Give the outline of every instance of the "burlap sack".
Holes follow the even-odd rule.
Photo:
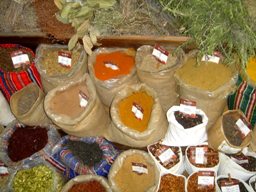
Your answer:
[[[251,140],[251,133],[248,134],[244,139],[240,146],[236,146],[231,144],[227,138],[224,133],[223,126],[223,116],[231,112],[231,113],[234,112],[245,118],[244,114],[241,111],[237,110],[230,110],[223,113],[223,114],[217,121],[215,125],[210,128],[207,132],[208,138],[208,142],[209,146],[210,146],[216,150],[218,150],[228,154],[234,154],[239,152],[244,148],[249,145],[249,144]]]
[[[111,188],[110,187],[106,178],[100,176],[89,174],[87,175],[81,175],[77,176],[74,178],[68,181],[64,186],[61,191],[62,192],[67,192],[71,189],[73,185],[80,183],[85,183],[91,181],[95,181],[95,180],[97,181],[105,188],[106,192],[112,192]]]
[[[154,186],[153,186],[148,190],[145,192],[153,192],[157,191],[158,186],[160,181],[160,173],[152,158],[150,157],[148,153],[145,152],[140,150],[131,149],[121,153],[114,162],[110,170],[108,177],[110,186],[114,192],[121,192],[118,188],[117,184],[114,179],[115,175],[116,175],[123,164],[125,159],[130,156],[135,154],[142,155],[146,160],[148,164],[154,165],[155,169],[155,181]],[[123,178],[123,182],[125,182],[125,179],[127,178]],[[136,161],[135,163],[137,163]],[[128,177],[127,179],[129,179]],[[131,187],[133,187],[132,185]]]
[[[117,93],[118,92],[123,89],[128,85],[130,85],[134,84],[138,82],[138,78],[137,76],[135,66],[128,75],[118,77],[118,78],[106,80],[104,81],[100,80],[95,77],[94,69],[94,65],[96,58],[97,55],[103,53],[109,53],[117,51],[127,51],[127,49],[121,48],[98,48],[89,56],[88,61],[88,68],[90,76],[94,83],[96,87],[98,95],[99,95],[100,99],[103,103],[105,105],[109,107],[110,107],[111,103],[113,99]]]
[[[50,121],[47,116],[44,110],[44,101],[45,95],[41,89],[35,83],[31,83],[25,87],[20,90],[16,92],[11,96],[10,103],[11,109],[14,115],[17,119],[17,120],[26,125],[33,126],[40,125],[45,126],[49,125]]]
[[[134,85],[128,86],[120,92],[119,91],[112,102],[110,111],[111,115],[112,121],[110,128],[106,137],[108,140],[132,147],[144,147],[157,141],[163,138],[167,130],[168,124],[167,120],[160,104],[160,102],[153,89],[144,84],[138,84]],[[145,90],[148,94],[154,98],[154,103],[147,129],[143,133],[132,129],[123,124],[119,116],[118,107],[118,102],[130,95],[134,92],[140,90]]]
[[[79,81],[71,82],[66,85],[61,85],[55,88],[48,93],[45,99],[44,105],[46,113],[51,120],[65,132],[71,135],[80,137],[89,136],[104,136],[110,123],[110,119],[101,102],[98,97],[94,86],[88,74],[85,74]],[[85,83],[89,93],[89,98],[88,103],[83,113],[76,118],[72,118],[62,114],[56,114],[51,108],[51,100],[59,93],[64,91],[68,92],[71,87],[75,85],[81,83]]]
[[[168,58],[169,66],[166,68],[152,71],[152,69],[148,69],[141,65],[146,56],[150,57],[152,54],[154,47],[147,45],[143,45],[145,46],[142,46],[137,49],[136,58],[136,64],[137,74],[139,78],[140,81],[146,84],[151,87],[156,91],[159,98],[161,104],[165,112],[176,103],[178,98],[177,87],[176,82],[174,78],[174,74],[176,70],[183,61],[184,57],[184,52],[181,50],[177,51],[173,56],[171,55],[173,50],[171,50],[169,55]],[[158,61],[159,65],[164,65],[159,62]],[[155,58],[155,62],[157,62],[156,60]]]
[[[75,50],[81,52],[78,62],[74,68],[70,70],[71,71],[67,74],[61,74],[54,76],[48,76],[42,64],[42,60],[44,56],[43,53],[44,50],[66,50],[68,49],[66,45],[52,45],[42,44],[40,45],[39,45],[36,51],[36,57],[35,61],[37,69],[41,76],[41,79],[44,91],[47,93],[48,92],[59,85],[64,85],[70,82],[76,81],[80,79],[87,71],[87,56],[82,47],[79,43],[75,49]],[[57,58],[55,62],[58,62]]]
[[[250,150],[254,152],[256,152],[256,125],[255,125],[251,135],[251,138],[252,136],[251,141],[249,147]]]
[[[226,83],[214,91],[209,91],[203,90],[185,83],[182,80],[175,72],[174,76],[179,86],[179,94],[180,98],[187,99],[191,100],[196,102],[197,108],[199,108],[203,110],[206,114],[209,120],[208,119],[207,129],[208,129],[214,125],[217,120],[222,114],[226,105],[228,95],[235,89],[235,85],[237,77],[237,75],[235,75]],[[185,60],[190,57],[195,57],[197,53],[197,51],[192,51],[192,52],[188,54],[186,59]]]

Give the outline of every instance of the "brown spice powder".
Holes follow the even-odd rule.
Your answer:
[[[50,109],[56,114],[66,115],[71,118],[76,118],[86,109],[80,106],[79,92],[81,91],[87,95],[89,98],[89,95],[85,82],[81,82],[68,88],[68,89],[62,91],[58,91],[55,96],[54,96],[50,102]]]
[[[148,163],[144,156],[139,154],[134,154],[125,158],[125,159],[121,167],[118,171],[114,178],[114,180],[120,192],[145,192],[151,187],[155,185],[155,177],[156,177],[155,173],[155,169],[153,165]],[[135,172],[132,171],[132,163],[141,163],[147,166],[148,172],[148,174],[142,174],[140,175]]]
[[[161,178],[160,186],[158,192],[184,192],[185,190],[185,180],[184,178],[180,176],[176,176],[171,174],[165,174],[167,175],[163,175]]]

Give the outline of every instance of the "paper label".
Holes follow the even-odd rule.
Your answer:
[[[196,116],[196,110],[197,110],[196,106],[196,102],[194,101],[193,101],[186,99],[180,99],[180,112],[185,113],[191,116]]]
[[[120,69],[119,68],[116,64],[115,64],[110,61],[105,61],[107,62],[104,62],[105,67],[109,68],[115,71]]]
[[[1,166],[0,167],[0,176],[8,175],[9,173],[7,167]]]
[[[79,97],[80,103],[80,107],[86,107],[88,103],[88,98],[89,100],[88,96],[84,93],[85,92],[79,91]]]
[[[198,164],[204,164],[205,162],[205,147],[196,147],[195,152],[195,163]]]
[[[166,150],[158,156],[158,157],[162,163],[169,162],[171,158],[172,159],[176,159],[177,158],[174,152],[169,148]]]
[[[155,56],[156,59],[160,62],[164,64],[166,64],[168,59],[169,52],[165,49],[162,47],[158,45],[155,45],[154,49],[153,50],[152,55]]]
[[[11,53],[11,57],[13,64],[14,68],[18,68],[22,66],[23,65],[28,65],[30,64],[30,60],[29,59],[28,54],[23,53],[23,51],[19,50],[17,51],[15,51]]]
[[[147,166],[141,163],[136,163],[132,162],[132,171],[140,175],[144,174],[148,174],[148,171]]]
[[[59,51],[58,54],[58,63],[63,66],[67,67],[71,67],[72,61],[71,56],[71,52],[67,51]]]
[[[239,184],[237,183],[231,183],[233,182],[229,183],[228,182],[224,183],[221,183],[221,191],[224,192],[240,192]]]
[[[202,61],[210,62],[217,63],[218,64],[220,60],[220,57],[213,55],[205,55],[202,57]]]
[[[214,188],[215,180],[214,172],[210,171],[199,171],[198,174],[198,185],[209,186],[209,188]]]
[[[244,122],[240,119],[239,118],[236,122],[236,124],[239,129],[242,133],[243,134],[243,138],[247,136],[250,132],[251,131]]]
[[[133,103],[132,107],[132,111],[137,119],[142,120],[143,118],[143,111],[144,111],[142,107],[138,104],[137,103]]]

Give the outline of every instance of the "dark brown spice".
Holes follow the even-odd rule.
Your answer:
[[[245,169],[249,171],[254,172],[256,171],[256,158],[255,158],[251,156],[247,156],[242,153],[237,153],[239,154],[235,154],[229,155],[230,158],[235,160],[236,164],[237,163]]]
[[[202,116],[198,114],[197,113],[195,117],[190,117],[192,116],[187,115],[184,113],[177,111],[175,111],[174,114],[177,122],[182,125],[185,129],[190,128],[191,128],[202,123]]]

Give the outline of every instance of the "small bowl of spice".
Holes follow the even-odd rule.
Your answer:
[[[87,175],[80,175],[68,181],[65,185],[62,190],[62,192],[79,192],[83,191],[88,192],[112,192],[112,191],[108,183],[107,179],[101,176],[89,174]]]
[[[161,176],[160,185],[158,191],[159,192],[184,192],[185,190],[185,185],[186,177],[182,175],[171,174],[169,173]]]

